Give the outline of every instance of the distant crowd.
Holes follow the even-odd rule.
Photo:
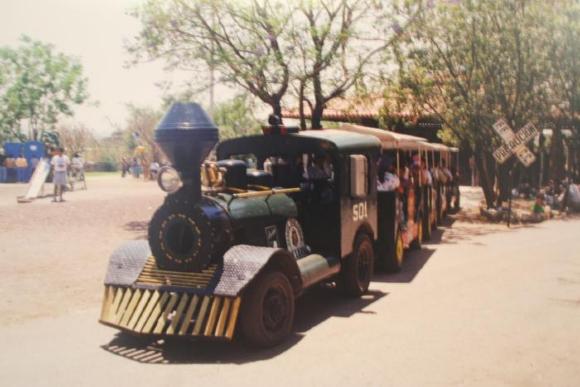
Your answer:
[[[140,178],[142,175],[145,180],[155,180],[159,171],[161,167],[160,163],[155,160],[150,162],[145,159],[134,157],[130,157],[126,156],[121,159],[120,163],[121,167],[121,177],[132,176],[135,178]]]

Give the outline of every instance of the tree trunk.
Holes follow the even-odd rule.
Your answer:
[[[564,178],[565,172],[565,159],[563,141],[561,130],[561,124],[558,119],[554,128],[551,141],[550,156],[550,177],[555,181],[560,181]]]
[[[475,165],[478,171],[479,175],[480,186],[481,186],[485,197],[486,205],[488,209],[494,206],[494,199],[493,184],[489,175],[488,169],[486,165],[485,155],[477,149],[474,151]]]
[[[301,81],[299,91],[299,106],[300,126],[300,130],[306,130],[306,121],[304,111],[304,105],[305,99],[304,97],[305,83]]]
[[[512,180],[511,185],[513,189],[514,182],[513,184],[513,176],[514,175],[510,176],[510,170],[514,169],[514,164],[513,160],[509,160],[503,164],[498,167],[498,184],[499,192],[497,200],[497,205],[498,207],[502,205],[502,203],[508,201],[510,193],[510,180]]]
[[[321,123],[323,115],[324,108],[323,104],[317,103],[316,103],[313,110],[312,109],[311,124],[311,128],[314,129],[322,129],[322,123]]]
[[[272,108],[272,114],[276,115],[277,116],[281,119],[282,119],[282,112],[281,103],[281,99],[276,97],[273,97],[269,104]]]

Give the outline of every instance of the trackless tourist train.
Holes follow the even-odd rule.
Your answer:
[[[392,133],[370,128],[302,131],[283,126],[277,117],[271,117],[269,125],[263,128],[264,134],[219,141],[218,129],[198,104],[173,104],[156,129],[156,140],[173,166],[160,170],[157,183],[168,194],[150,222],[147,241],[129,241],[112,254],[105,278],[105,290],[100,319],[102,323],[132,334],[164,338],[176,337],[230,340],[239,334],[254,345],[266,347],[278,344],[291,333],[294,317],[295,299],[317,283],[333,282],[346,296],[360,296],[368,290],[375,266],[392,272],[401,268],[404,248],[417,247],[436,224],[438,211],[432,203],[448,204],[444,189],[433,185],[422,171],[421,160],[435,162],[435,156],[442,160],[442,152],[428,146],[421,138],[393,134],[390,140],[383,136]],[[386,168],[402,172],[399,186],[392,190],[383,190],[380,185]]]

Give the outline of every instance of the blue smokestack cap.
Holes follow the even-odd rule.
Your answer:
[[[195,103],[174,103],[158,125],[155,132],[155,140],[163,150],[174,166],[181,172],[188,174],[199,168],[201,164],[213,147],[219,140],[219,131],[217,127],[199,104]]]
[[[156,139],[170,139],[174,137],[178,137],[196,135],[202,135],[218,140],[218,129],[211,119],[199,104],[195,103],[174,103],[165,115],[159,124],[156,130]]]

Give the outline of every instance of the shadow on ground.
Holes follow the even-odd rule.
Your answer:
[[[104,350],[127,359],[148,364],[193,364],[226,363],[241,364],[273,358],[288,350],[301,341],[307,331],[330,318],[347,318],[359,313],[375,313],[363,310],[368,306],[387,295],[387,293],[372,290],[360,298],[345,298],[335,289],[327,287],[317,287],[307,292],[306,296],[299,298],[296,303],[294,333],[279,346],[269,349],[257,349],[251,347],[241,340],[236,340],[232,343],[203,341],[167,341],[136,337],[121,333],[117,334],[112,341],[102,346]]]
[[[132,221],[127,223],[122,227],[127,231],[128,231],[132,232],[136,234],[135,237],[136,240],[142,239],[146,239],[148,230],[149,221]]]

